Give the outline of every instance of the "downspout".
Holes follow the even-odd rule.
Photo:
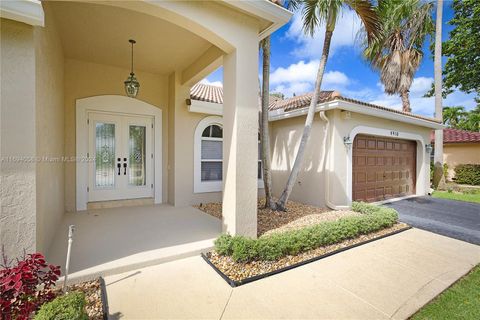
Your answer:
[[[324,140],[322,146],[323,146],[321,164],[321,168],[324,173],[325,179],[324,177],[325,186],[324,184],[325,194],[325,202],[328,207],[334,210],[340,210],[349,209],[349,206],[341,206],[333,204],[330,200],[330,173],[326,171],[327,167],[328,159],[330,158],[328,153],[328,158],[327,156],[327,152],[329,153],[330,147],[330,140],[328,136],[330,127],[330,122],[324,111],[319,111],[319,115],[322,121],[326,122],[324,133]]]

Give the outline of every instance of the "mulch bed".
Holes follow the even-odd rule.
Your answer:
[[[364,235],[335,244],[314,249],[293,256],[289,255],[274,261],[265,261],[235,262],[231,257],[220,255],[214,251],[206,253],[204,257],[221,273],[228,278],[227,282],[234,287],[254,280],[258,280],[258,276],[265,275],[286,269],[301,265],[309,261],[313,262],[317,259],[352,247],[384,237],[391,234],[397,233],[410,228],[409,226],[403,223],[398,223],[393,226],[379,231]]]
[[[77,291],[84,292],[87,304],[86,305],[86,311],[90,320],[101,320],[105,319],[103,314],[107,312],[106,307],[102,298],[102,279],[98,278],[97,279],[67,286],[67,292]],[[62,289],[58,289],[59,292]]]
[[[359,215],[359,213],[348,210],[333,210],[307,205],[292,201],[287,202],[287,212],[274,211],[264,208],[264,199],[259,199],[258,203],[257,218],[257,235],[258,237],[276,232],[282,232],[297,229],[327,221],[334,221],[346,216]],[[220,219],[222,218],[222,202],[214,203],[201,204],[195,207],[208,214]]]

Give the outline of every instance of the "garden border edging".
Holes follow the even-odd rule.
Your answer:
[[[264,278],[284,272],[325,258],[342,252],[365,244],[388,237],[408,230],[413,228],[410,226],[405,227],[387,234],[382,235],[378,237],[361,242],[342,248],[333,251],[322,255],[299,262],[295,264],[262,274],[257,275],[250,277],[237,281],[231,279],[213,264],[206,255],[205,253],[202,253],[201,256],[232,288],[238,287]]]

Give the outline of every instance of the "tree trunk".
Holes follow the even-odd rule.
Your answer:
[[[435,118],[443,123],[442,93],[442,65],[441,61],[442,51],[442,24],[443,0],[437,0],[436,25],[434,57],[434,72],[435,94]],[[436,188],[443,188],[445,183],[445,178],[443,172],[443,129],[435,130],[434,166],[433,187]]]
[[[263,60],[262,93],[261,106],[262,104],[261,121],[261,142],[262,150],[261,155],[263,170],[263,177],[265,196],[265,208],[276,209],[276,204],[272,197],[272,183],[271,168],[270,145],[268,114],[269,100],[269,84],[270,62],[270,35],[261,42],[262,48]]]
[[[305,153],[305,149],[311,133],[311,130],[322,82],[327,60],[329,53],[331,40],[335,26],[335,14],[331,8],[328,13],[326,30],[325,31],[325,36],[322,54],[317,74],[313,96],[308,110],[303,133],[301,139],[300,144],[291,173],[290,174],[285,188],[277,204],[277,209],[284,211],[286,210],[286,204],[296,181],[301,168],[303,165],[303,161]]]
[[[409,97],[409,91],[407,90],[400,92],[400,96],[402,101],[402,111],[405,112],[411,112],[411,109]]]

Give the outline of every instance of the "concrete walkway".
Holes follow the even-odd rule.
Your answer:
[[[480,246],[475,245],[417,229],[407,231],[274,276],[233,289],[199,257],[193,257],[121,274],[105,277],[111,318],[138,319],[278,319],[282,318],[311,319],[405,319],[466,273],[475,265],[480,263]]]

